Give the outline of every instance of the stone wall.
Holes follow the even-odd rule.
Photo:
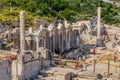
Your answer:
[[[0,80],[12,80],[11,77],[12,79],[11,74],[11,60],[9,59],[3,59],[5,60],[0,60]]]
[[[39,71],[41,66],[40,57],[38,53],[29,52],[25,52],[25,54],[23,55],[19,55],[16,61],[15,59],[12,64],[12,73],[13,79],[11,80],[20,80],[31,79],[33,77],[37,76],[37,75]]]
[[[38,51],[41,55],[41,67],[43,68],[50,67],[50,65],[56,63],[52,60],[50,62],[50,56],[52,58],[53,52],[52,52],[49,50],[43,47],[41,47],[41,49],[40,47]]]

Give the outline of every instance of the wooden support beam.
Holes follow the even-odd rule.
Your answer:
[[[110,68],[110,61],[108,59],[108,66],[107,75],[109,78]]]
[[[79,64],[78,60],[79,62],[79,57],[77,55],[76,65],[75,66],[75,70],[79,69],[78,68],[78,62]]]
[[[93,63],[93,72],[95,72],[96,64],[96,60],[94,60]]]

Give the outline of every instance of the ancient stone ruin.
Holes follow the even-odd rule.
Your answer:
[[[118,28],[107,25],[103,25],[101,22],[101,7],[99,7],[98,10],[98,17],[93,19],[92,21],[80,21],[71,24],[66,21],[68,20],[57,20],[56,22],[46,23],[44,20],[43,24],[38,20],[41,24],[37,24],[36,30],[31,27],[27,28],[25,26],[25,11],[20,12],[19,16],[20,18],[19,27],[12,29],[5,30],[5,29],[1,23],[0,24],[0,80],[74,80],[79,80],[79,77],[84,76],[82,75],[86,72],[81,72],[79,71],[87,70],[86,65],[86,64],[91,62],[85,62],[86,57],[82,57],[89,52],[90,52],[91,46],[87,46],[90,44],[94,45],[95,48],[98,49],[98,53],[100,51],[99,48],[104,48],[108,50],[117,50],[119,51],[120,46],[119,41],[120,43],[119,32],[120,34],[120,29]],[[96,75],[97,76],[95,72],[92,73],[87,75],[93,75],[91,76],[95,78],[92,80],[96,79]],[[93,56],[91,61],[94,61],[93,58],[94,57],[94,59],[100,59],[99,56]],[[78,71],[78,66],[82,67]],[[5,49],[7,50],[2,50]],[[82,64],[85,63],[84,65]]]

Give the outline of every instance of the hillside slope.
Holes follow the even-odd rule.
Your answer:
[[[8,24],[11,24],[14,19],[17,18],[18,18],[19,13],[21,10],[25,10],[26,12],[26,26],[34,26],[34,25],[30,20],[34,19],[35,18],[40,18],[45,19],[49,21],[51,21],[57,18],[65,18],[70,21],[75,21],[79,19],[85,20],[92,19],[92,17],[98,15],[96,14],[97,10],[97,7],[100,6],[102,7],[102,22],[106,23],[107,24],[113,24],[119,27],[120,27],[120,7],[118,7],[114,5],[107,3],[104,2],[100,0],[0,0],[0,20],[3,21],[8,21]]]

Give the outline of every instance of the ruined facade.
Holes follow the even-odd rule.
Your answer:
[[[39,47],[43,47],[48,49],[53,52],[55,52],[57,50],[60,52],[62,52],[71,48],[78,47],[81,45],[79,44],[83,41],[80,42],[80,30],[79,26],[74,26],[67,24],[67,21],[65,24],[59,23],[58,23],[56,27],[52,22],[46,29],[45,27],[41,25],[39,29],[37,31],[33,32],[32,33],[32,29],[30,27],[29,32],[26,36],[26,48],[29,50],[33,50],[35,51],[39,49]]]
[[[12,58],[9,60],[1,60],[0,63],[0,79],[5,80],[29,80],[36,76],[43,68],[50,67],[51,63],[54,64],[54,61],[50,62],[50,56],[54,54],[55,53],[62,53],[73,48],[83,48],[84,44],[82,40],[86,41],[87,42],[91,41],[92,43],[96,44],[97,39],[107,38],[103,41],[108,41],[108,44],[106,42],[107,48],[112,49],[113,49],[114,45],[114,43],[109,43],[111,41],[118,41],[119,43],[119,34],[120,32],[115,29],[114,33],[110,33],[111,27],[106,27],[106,25],[101,27],[100,18],[100,8],[98,8],[98,25],[97,27],[90,24],[93,22],[87,21],[79,21],[76,23],[72,24],[68,24],[66,20],[62,21],[64,22],[58,21],[58,23],[51,23],[46,25],[42,25],[40,24],[38,28],[38,25],[36,30],[34,30],[30,27],[29,29],[25,30],[25,20],[24,22],[25,15],[24,11],[20,12],[20,28],[16,28],[10,32],[11,31],[6,31],[6,32],[2,34],[6,35],[3,37],[6,38],[8,42],[12,40],[12,39],[17,41],[15,42],[18,42],[18,44],[13,44],[15,48],[20,49],[13,53],[16,55],[12,57],[10,54],[10,56],[6,55],[7,57],[4,58]],[[69,72],[63,73],[64,72],[59,73],[55,72],[56,78],[57,80],[61,80],[61,77],[63,77],[62,79],[66,80],[70,80],[71,79],[66,79],[66,77],[70,77]],[[0,49],[2,48],[1,43],[0,41]],[[107,31],[107,33],[104,33],[104,31]],[[5,53],[3,50],[1,53]],[[65,75],[65,77],[64,77],[60,75]],[[2,40],[1,37],[0,35],[0,40]],[[11,54],[11,52],[7,52],[9,53]],[[107,30],[104,29],[107,28]],[[10,45],[9,43],[8,47]]]
[[[39,53],[37,53],[30,51],[25,51],[23,54],[25,55],[18,55],[16,60],[12,61],[12,76],[13,76],[12,80],[21,80],[30,79],[30,78],[35,76],[39,74],[38,73],[41,67],[41,61],[40,63],[41,59],[40,57],[41,57]]]

